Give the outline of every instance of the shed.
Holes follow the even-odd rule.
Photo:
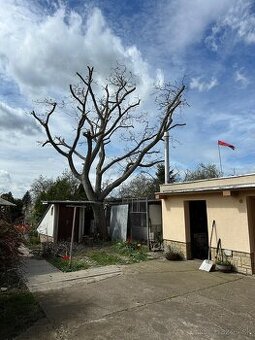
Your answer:
[[[71,237],[73,217],[74,211],[74,206],[76,206],[76,213],[74,235],[74,242],[81,242],[84,236],[93,233],[93,226],[94,228],[93,219],[93,213],[91,208],[91,204],[95,204],[94,202],[86,201],[70,201],[67,200],[63,201],[48,201],[43,203],[48,204],[46,211],[38,226],[37,230],[40,236],[41,242],[49,242],[70,241]]]
[[[110,228],[110,232],[112,239],[122,239],[123,241],[127,238],[138,241],[142,241],[144,242],[150,240],[162,239],[162,227],[161,204],[161,200],[142,198],[125,198],[117,202],[111,202],[110,205],[111,209]],[[120,212],[125,209],[126,213],[124,214]],[[119,211],[121,218],[118,218]],[[116,232],[117,238],[114,237]],[[123,234],[123,229],[125,230]]]
[[[108,230],[109,234],[113,240],[125,240],[128,238],[139,241],[154,240],[162,237],[161,200],[129,199],[124,201],[120,200],[110,201],[105,202],[105,207]],[[70,241],[72,227],[74,206],[77,206],[74,234],[74,242],[80,242],[88,236],[96,236],[96,230],[93,217],[92,204],[98,204],[97,202],[85,201],[68,201],[47,201],[43,203],[48,204],[47,209],[37,228],[41,242],[49,242]]]
[[[212,259],[216,254],[217,241],[220,237],[223,250],[226,256],[232,263],[236,271],[247,274],[253,274],[255,271],[254,259],[255,243],[255,174],[246,175],[220,178],[162,185],[159,192],[155,195],[162,200],[163,237],[165,246],[169,245],[182,253],[186,259],[191,259],[196,258],[203,259],[207,258],[208,249],[212,223],[214,219],[216,224],[212,239]]]
[[[17,205],[4,199],[0,197],[0,219],[6,219],[6,214],[12,206],[13,207]]]
[[[5,206],[15,206],[16,204],[10,202],[0,197],[0,207]]]

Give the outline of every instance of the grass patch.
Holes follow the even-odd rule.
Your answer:
[[[107,252],[103,250],[98,250],[96,251],[91,251],[86,254],[87,257],[96,263],[96,264],[101,266],[119,264],[124,264],[125,262],[122,258],[115,254],[112,254]]]
[[[83,269],[87,269],[93,267],[111,265],[120,265],[136,263],[142,261],[146,261],[148,258],[148,247],[141,244],[137,242],[132,242],[127,242],[109,243],[104,243],[100,246],[94,247],[92,248],[87,246],[77,245],[76,249],[74,250],[73,255],[72,267],[69,269],[69,263],[68,259],[65,259],[67,252],[60,252],[59,256],[56,255],[56,251],[52,251],[52,245],[46,249],[51,250],[45,253],[45,258],[53,265],[59,269],[64,272],[68,272],[75,271]],[[60,246],[55,245],[56,249]]]
[[[69,260],[65,260],[60,257],[48,257],[47,260],[49,262],[54,266],[60,270],[64,272],[71,272],[80,270],[84,269],[88,269],[90,267],[88,263],[85,260],[81,259],[77,259],[73,258],[71,267],[69,267]]]
[[[5,275],[6,282],[1,281],[1,287],[7,286],[8,290],[4,292],[0,292],[0,339],[12,339],[19,334],[24,331],[29,327],[36,321],[44,316],[43,312],[32,294],[28,291],[26,287],[17,274],[16,275],[16,280],[15,280],[13,271],[11,274],[11,278],[7,277],[10,275]]]
[[[114,251],[126,257],[127,257],[128,261],[127,263],[134,263],[147,260],[148,258],[148,247],[136,242],[131,243],[129,242],[119,242],[113,245],[113,247]]]

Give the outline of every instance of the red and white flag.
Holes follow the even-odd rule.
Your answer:
[[[233,150],[235,150],[235,146],[226,142],[219,140],[218,139],[218,144],[219,146],[223,146],[231,148]]]

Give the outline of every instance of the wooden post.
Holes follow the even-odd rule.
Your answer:
[[[146,219],[147,235],[147,244],[149,251],[150,249],[150,237],[149,222],[149,211],[148,196],[146,199]]]
[[[72,227],[71,240],[70,244],[69,259],[69,268],[71,268],[72,262],[72,254],[73,248],[74,232],[75,227],[76,211],[77,207],[75,205],[74,207],[73,218]]]

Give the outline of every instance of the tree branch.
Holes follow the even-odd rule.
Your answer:
[[[49,123],[50,116],[52,115],[56,108],[57,104],[53,102],[52,106],[53,106],[51,110],[46,115],[46,120],[44,121],[36,114],[34,110],[31,113],[32,115],[43,127],[46,133],[48,140],[42,145],[44,146],[48,143],[50,143],[54,148],[57,152],[66,157],[68,157],[67,153],[65,152],[60,148],[58,146],[54,141],[54,139],[52,136],[48,125]]]

